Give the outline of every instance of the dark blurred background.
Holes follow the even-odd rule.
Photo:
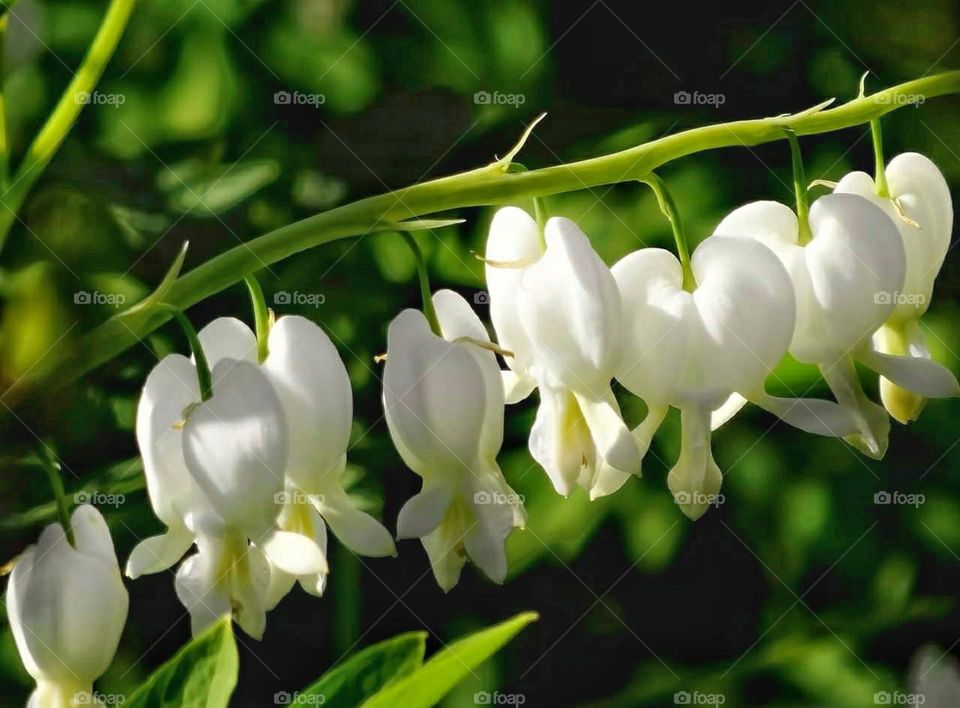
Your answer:
[[[484,164],[504,153],[533,117],[548,111],[519,159],[530,168],[606,153],[706,123],[795,112],[828,98],[851,99],[865,70],[871,90],[957,66],[958,8],[955,0],[719,3],[559,2],[508,0],[142,0],[99,88],[106,102],[89,106],[28,201],[8,244],[0,284],[0,379],[4,387],[27,378],[52,345],[62,346],[155,286],[185,240],[190,240],[187,268],[278,226],[363,196]],[[401,542],[397,559],[357,559],[332,539],[330,588],[321,600],[294,590],[270,616],[263,642],[242,635],[237,706],[272,706],[274,692],[301,688],[348,652],[406,630],[426,628],[431,652],[454,637],[530,608],[543,616],[449,698],[447,706],[472,706],[478,689],[524,695],[526,706],[672,706],[675,692],[723,694],[727,705],[873,706],[876,691],[909,691],[910,658],[925,644],[936,659],[960,643],[960,476],[955,428],[960,402],[930,402],[918,423],[894,427],[886,461],[868,461],[840,442],[807,436],[750,407],[714,437],[727,502],[693,524],[678,512],[664,482],[678,449],[678,419],[671,415],[645,461],[644,476],[604,501],[558,497],[525,451],[536,398],[509,409],[502,465],[509,482],[526,497],[530,525],[510,539],[511,578],[498,588],[470,567],[447,596],[437,588],[419,542]],[[145,496],[132,427],[139,387],[159,356],[186,346],[176,329],[167,327],[56,395],[40,391],[0,418],[0,562],[15,556],[53,517],[48,484],[31,457],[46,440],[64,461],[67,489],[124,496],[105,506],[122,563],[137,539],[160,531]],[[404,307],[420,305],[411,257],[396,234],[376,234],[326,245],[269,267],[258,274],[269,299],[286,292],[296,304],[276,309],[308,316],[329,331],[351,373],[356,405],[350,490],[393,530],[399,508],[420,486],[391,446],[381,414],[378,354],[384,350],[386,323]],[[106,5],[96,0],[21,0],[10,22],[4,77],[14,157],[19,156],[78,66]],[[748,200],[791,200],[788,148],[784,143],[684,157],[663,169],[694,242],[705,237],[727,211]],[[130,582],[131,612],[116,663],[99,685],[101,691],[130,690],[189,638],[189,621],[175,597],[172,571]],[[645,187],[624,185],[550,197],[547,210],[577,220],[608,263],[645,244],[672,248],[669,229]],[[960,178],[960,97],[945,97],[883,119],[887,156],[912,149],[930,155],[955,186]],[[481,250],[492,209],[463,209],[464,225],[419,235],[436,287],[454,287],[486,314],[481,267],[469,251]],[[837,179],[851,169],[873,170],[869,131],[864,127],[802,140],[808,178]],[[924,323],[935,358],[958,371],[960,256],[950,251]],[[0,704],[21,705],[30,687],[6,625],[0,634]],[[772,393],[826,395],[815,371],[786,360],[768,386]],[[250,319],[246,292],[238,285],[188,311],[197,326],[224,314]],[[878,491],[925,495],[917,506],[874,504]],[[628,422],[642,420],[643,405],[623,397]]]

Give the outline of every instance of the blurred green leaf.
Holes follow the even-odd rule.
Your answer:
[[[230,619],[223,619],[192,640],[148,678],[146,683],[134,692],[123,704],[129,708],[227,708],[237,680],[238,670],[238,656]]]
[[[426,632],[413,632],[400,635],[361,650],[342,663],[323,675],[319,680],[307,688],[298,692],[297,702],[306,703],[312,698],[316,698],[318,702],[333,706],[358,706],[363,700],[412,672],[422,665],[425,652]]]
[[[170,205],[173,210],[195,216],[215,216],[232,208],[275,180],[280,174],[279,165],[273,160],[247,160],[242,162],[205,168],[193,162],[169,168],[158,177],[158,184],[168,192]]]
[[[451,643],[431,657],[423,666],[404,678],[380,691],[363,704],[364,708],[394,708],[399,705],[408,708],[429,708],[435,704],[475,667],[481,664],[508,642],[522,629],[539,617],[535,612],[526,612],[504,622]]]

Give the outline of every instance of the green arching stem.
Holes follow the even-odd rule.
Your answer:
[[[667,162],[714,148],[751,146],[784,139],[787,127],[799,136],[832,132],[865,124],[910,103],[908,98],[923,95],[926,99],[960,92],[960,71],[951,71],[910,81],[828,110],[808,110],[792,115],[731,122],[700,127],[669,135],[622,151],[572,163],[512,174],[498,161],[479,168],[349,203],[285,226],[230,249],[177,278],[163,298],[182,310],[237,283],[245,276],[299,252],[335,240],[367,233],[373,225],[387,221],[395,222],[464,207],[491,205],[622,182],[637,181]],[[5,405],[15,405],[40,381],[48,382],[48,389],[66,384],[119,354],[168,320],[171,315],[155,309],[133,323],[116,315],[68,346],[55,347],[34,369],[30,376],[0,396]]]
[[[182,311],[174,306],[166,303],[162,303],[156,308],[167,313],[178,323],[187,339],[193,356],[197,373],[198,385],[202,401],[208,401],[213,396],[211,371],[196,330],[190,321]]]
[[[885,172],[885,162],[883,150],[881,126],[879,118],[874,118],[870,123],[872,138],[875,161],[875,183],[876,193],[880,198],[887,199],[891,198]]]
[[[261,286],[253,275],[249,275],[244,278],[252,303],[254,313],[258,350],[258,363],[263,363],[268,355],[268,341],[270,325],[270,317]]]
[[[796,211],[799,227],[798,244],[802,246],[807,244],[813,238],[809,223],[809,208],[807,192],[807,184],[798,140],[794,131],[787,128],[786,132],[790,147],[796,205]]]
[[[655,174],[651,173],[640,181],[650,186],[656,196],[661,211],[669,221],[672,229],[683,274],[683,287],[686,292],[693,292],[696,288],[696,283],[692,268],[689,248],[683,231],[678,209],[669,191],[661,179]]]
[[[40,463],[47,475],[55,500],[59,521],[71,546],[75,546],[75,542],[70,519],[69,507],[60,473],[60,466],[51,448],[46,444],[42,444],[39,459]]]
[[[422,252],[412,234],[406,231],[401,231],[400,234],[413,253],[420,287],[423,306],[423,312],[433,333],[439,337],[443,337],[438,317],[432,298],[432,292],[426,265]]]
[[[85,103],[82,97],[92,92],[114,52],[137,0],[112,0],[99,29],[88,50],[86,56],[51,113],[29,147],[10,184],[5,190],[0,200],[4,208],[0,209],[0,249],[2,249],[9,232],[26,197],[76,121]]]

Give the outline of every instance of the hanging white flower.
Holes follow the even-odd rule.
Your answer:
[[[852,193],[866,198],[885,212],[897,228],[904,246],[906,258],[906,272],[902,289],[885,295],[896,304],[885,324],[874,333],[874,344],[879,353],[901,357],[931,358],[925,336],[918,323],[931,302],[934,283],[949,247],[953,218],[953,208],[949,188],[941,172],[931,160],[919,153],[904,153],[893,158],[885,168],[889,197],[879,197],[873,178],[863,172],[852,172],[841,179],[834,191],[838,193]],[[885,376],[880,377],[881,399],[889,413],[902,424],[917,419],[925,401],[923,396],[897,384]]]
[[[512,529],[526,522],[521,499],[507,484],[496,461],[503,437],[504,396],[500,374],[485,328],[461,296],[444,289],[432,297],[443,336],[435,336],[421,311],[409,309],[399,314],[389,325],[387,357],[383,381],[384,410],[391,437],[404,462],[424,480],[422,490],[405,504],[398,519],[398,538],[420,538],[427,552],[438,584],[446,591],[457,585],[462,567],[469,557],[491,580],[502,583],[508,570],[504,544]]]
[[[793,285],[797,303],[797,318],[789,353],[802,362],[817,365],[840,404],[856,417],[858,432],[844,437],[868,456],[878,459],[884,455],[888,443],[889,419],[884,408],[870,401],[862,389],[854,367],[856,361],[919,393],[931,396],[953,395],[957,390],[954,377],[942,367],[928,360],[886,356],[874,350],[872,335],[887,320],[897,304],[886,295],[902,289],[907,265],[902,240],[888,215],[864,198],[848,194],[831,194],[818,199],[809,210],[810,241],[804,245],[799,242],[799,224],[795,213],[783,204],[767,201],[748,204],[729,214],[717,228],[715,234],[748,237],[768,245],[786,267]]]
[[[297,577],[274,565],[267,604],[269,608],[275,605],[298,580],[305,591],[318,596],[323,593],[329,571],[326,561],[326,524],[352,552],[366,556],[387,556],[396,554],[390,533],[370,515],[358,509],[344,490],[342,483],[352,420],[352,394],[346,369],[334,345],[319,326],[300,315],[280,316],[271,327],[268,338],[268,355],[260,367],[278,396],[288,427],[288,449],[284,490],[275,498],[281,508],[278,527],[310,540],[323,559],[322,569]],[[242,321],[232,318],[218,318],[206,326],[198,336],[212,365],[222,357],[231,357],[257,364],[257,336]]]
[[[42,533],[36,545],[29,546],[19,557],[10,576],[6,597],[7,614],[14,639],[23,664],[37,684],[28,704],[33,708],[66,708],[93,703],[92,683],[107,670],[115,654],[127,616],[129,598],[124,587],[109,530],[99,511],[87,504],[74,509],[70,522],[75,544],[70,543],[60,523],[51,524]]]
[[[264,632],[271,564],[295,575],[315,573],[326,567],[323,555],[315,544],[300,535],[276,528],[280,508],[276,499],[283,489],[288,451],[287,417],[271,384],[258,365],[224,355],[232,343],[224,339],[225,349],[217,349],[214,337],[206,336],[213,383],[212,397],[201,402],[194,363],[179,355],[166,356],[148,376],[138,408],[137,433],[152,505],[159,518],[169,526],[166,533],[139,543],[128,560],[127,573],[131,578],[169,568],[196,542],[198,551],[178,568],[176,583],[178,596],[190,612],[193,632],[198,633],[223,614],[232,612],[242,628],[253,637],[260,638]],[[243,355],[232,348],[230,354]]]
[[[831,402],[773,398],[764,391],[764,381],[787,350],[794,328],[796,306],[788,274],[773,253],[761,244],[742,238],[708,238],[695,249],[691,263],[696,284],[691,293],[684,289],[682,263],[667,250],[650,248],[631,253],[611,268],[622,296],[625,351],[616,379],[647,403],[648,415],[635,432],[641,451],[645,451],[671,405],[681,410],[681,447],[678,461],[668,475],[668,484],[683,512],[696,520],[717,498],[723,477],[711,453],[711,413],[734,393],[742,400],[751,400],[801,428],[821,434],[837,434],[837,427],[852,426],[840,408]]]
[[[634,474],[640,475],[641,455],[623,419],[610,385],[621,355],[620,297],[612,275],[578,227],[566,218],[551,218],[545,226],[545,250],[540,250],[538,225],[526,213],[512,206],[497,211],[490,229],[486,254],[491,313],[499,344],[514,354],[507,362],[513,373],[506,377],[507,401],[519,400],[536,385],[540,393],[540,405],[530,437],[530,453],[547,472],[557,492],[567,497],[577,485],[587,490],[592,499],[615,492]]]

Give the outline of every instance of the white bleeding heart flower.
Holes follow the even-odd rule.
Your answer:
[[[36,708],[65,708],[94,702],[92,691],[93,682],[107,670],[115,654],[127,616],[129,597],[123,585],[112,541],[105,521],[94,507],[84,504],[73,512],[70,522],[75,545],[70,544],[62,526],[53,523],[43,531],[36,545],[29,546],[17,560],[10,577],[6,597],[7,613],[17,649],[26,669],[38,684],[28,704]]]
[[[268,337],[268,355],[260,367],[279,398],[288,426],[288,454],[285,472],[285,489],[276,499],[282,506],[278,524],[281,529],[308,539],[323,559],[323,567],[318,571],[295,576],[274,564],[267,605],[273,607],[298,580],[306,592],[319,596],[323,593],[329,571],[326,561],[326,524],[354,554],[369,556],[395,555],[394,542],[388,531],[370,515],[358,509],[344,490],[342,483],[352,420],[352,393],[346,369],[334,345],[320,327],[303,316],[286,315],[278,318],[271,327]],[[255,332],[235,318],[218,318],[205,327],[198,335],[211,366],[221,358],[232,357],[257,364],[257,342]]]
[[[383,402],[390,435],[405,464],[423,479],[422,490],[405,504],[398,519],[398,538],[420,538],[427,552],[438,584],[446,592],[456,585],[462,568],[468,557],[493,581],[503,583],[508,569],[504,542],[514,527],[522,527],[525,519],[521,498],[507,485],[496,460],[503,438],[504,393],[499,369],[493,352],[483,346],[490,342],[485,329],[464,299],[452,291],[438,291],[432,298],[444,337],[435,336],[422,312],[410,309],[399,314],[389,325],[387,357],[383,381]]]
[[[797,320],[789,352],[801,362],[817,365],[840,404],[856,417],[858,431],[843,437],[867,455],[879,460],[886,452],[890,423],[885,409],[869,400],[856,377],[855,360],[920,394],[934,396],[952,395],[957,383],[947,370],[932,361],[880,354],[872,345],[872,335],[888,318],[897,304],[883,295],[901,290],[907,266],[903,243],[889,216],[861,196],[834,193],[818,199],[809,210],[809,223],[812,237],[808,243],[800,245],[798,219],[790,208],[775,202],[752,202],[730,213],[717,228],[715,234],[743,236],[763,242],[778,256],[790,275],[797,301]]]
[[[935,278],[939,272],[949,247],[953,217],[952,200],[947,182],[936,165],[925,156],[915,153],[904,153],[892,159],[886,167],[885,172],[889,197],[879,197],[873,178],[863,172],[852,172],[839,181],[834,192],[856,194],[865,198],[882,209],[896,226],[904,246],[906,258],[906,273],[903,285],[899,291],[884,295],[895,302],[895,307],[885,323],[874,335],[874,345],[879,352],[890,355],[930,358],[925,336],[918,323],[931,302]],[[880,383],[881,401],[894,418],[903,423],[917,418],[925,401],[924,397],[881,376]]]
[[[178,354],[165,357],[149,375],[138,407],[137,435],[144,462],[151,504],[169,531],[139,543],[128,560],[127,573],[131,578],[169,568],[196,542],[198,551],[177,570],[177,594],[190,612],[193,631],[196,635],[221,614],[232,612],[243,629],[258,639],[264,631],[270,575],[267,563],[296,575],[318,573],[326,569],[324,554],[311,540],[276,527],[281,508],[276,502],[284,487],[284,473],[288,456],[288,430],[285,412],[269,379],[231,339],[216,337],[216,328],[200,338],[211,353],[213,392],[208,400],[200,401],[195,364]]]
[[[649,414],[635,432],[641,451],[645,451],[671,405],[681,410],[681,454],[668,476],[668,484],[683,512],[695,520],[713,503],[722,483],[722,475],[711,454],[711,413],[732,395],[752,401],[799,427],[819,434],[837,434],[837,426],[853,427],[838,405],[825,401],[774,398],[764,392],[764,381],[786,352],[793,333],[796,309],[793,291],[785,269],[770,250],[752,240],[737,238],[708,238],[695,249],[691,263],[696,286],[691,293],[684,289],[681,262],[667,250],[648,248],[629,254],[611,268],[622,297],[625,350],[616,379],[647,403]]]
[[[507,401],[520,400],[535,385],[540,391],[540,405],[530,437],[530,453],[547,472],[557,492],[567,497],[577,485],[587,490],[592,499],[615,492],[634,474],[640,475],[641,456],[621,414],[610,385],[621,354],[620,327],[620,297],[612,275],[578,227],[566,218],[551,218],[544,229],[546,250],[541,252],[538,227],[531,217],[515,207],[498,210],[490,229],[486,253],[491,315],[500,345],[514,354],[506,359],[514,375],[506,377]]]

